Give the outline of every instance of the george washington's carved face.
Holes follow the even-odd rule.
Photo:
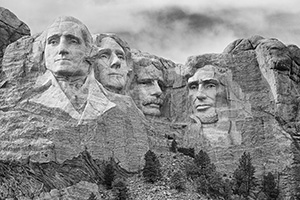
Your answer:
[[[45,60],[46,68],[56,75],[71,76],[84,76],[88,74],[90,65],[84,61],[86,54],[89,50],[84,40],[82,32],[84,31],[80,24],[74,22],[68,21],[61,21],[53,23],[48,29],[47,33],[45,49],[45,54],[44,56]]]
[[[192,106],[192,111],[194,115],[203,123],[213,123],[218,120],[217,116],[216,107],[216,99],[219,85],[219,81],[216,76],[215,67],[208,65],[202,68],[198,69],[194,75],[188,79],[188,84],[189,96],[191,100]]]

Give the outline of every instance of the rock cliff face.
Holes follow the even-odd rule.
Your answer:
[[[298,179],[297,174],[299,148],[298,144],[299,98],[299,85],[297,57],[298,47],[294,46],[287,46],[275,39],[265,39],[259,36],[235,41],[227,47],[222,54],[208,54],[189,57],[184,74],[189,81],[197,71],[209,65],[215,66],[221,72],[226,71],[225,80],[218,79],[225,92],[217,91],[215,107],[218,119],[210,123],[204,121],[194,122],[190,120],[183,138],[183,145],[188,145],[209,151],[212,158],[217,164],[219,170],[225,173],[232,171],[236,168],[238,159],[244,151],[250,152],[256,167],[256,175],[261,175],[270,171],[277,174],[281,190],[285,196],[295,195],[299,190],[296,183]],[[193,102],[186,102],[186,99],[181,99],[178,103],[186,109],[192,110]],[[186,89],[186,96],[189,96],[191,89]],[[197,114],[202,116],[206,113],[201,111]],[[224,142],[225,138],[229,138],[229,142]],[[174,91],[176,96],[181,94]]]
[[[15,15],[8,10],[4,8],[0,7],[0,36],[1,34],[0,41],[0,63],[2,60],[2,58],[4,54],[5,48],[11,43],[26,35],[30,35],[30,30],[26,24],[18,19]]]
[[[2,87],[1,92],[3,92],[2,96],[7,96],[1,100],[2,121],[1,119],[3,137],[2,141],[4,145],[1,152],[2,158],[6,159],[13,158],[21,159],[30,156],[31,159],[38,162],[44,162],[55,161],[62,162],[78,155],[86,149],[97,157],[106,160],[112,157],[121,162],[121,166],[128,170],[135,171],[141,168],[142,157],[144,152],[148,149],[146,132],[142,114],[138,111],[131,98],[121,95],[108,93],[109,99],[117,105],[117,106],[107,112],[96,121],[89,123],[80,124],[64,112],[59,109],[51,108],[28,101],[29,97],[40,92],[35,90],[35,83],[41,72],[40,54],[34,49],[39,49],[40,38],[37,36],[32,37],[25,37],[9,46],[3,59],[3,70],[6,76],[5,83]],[[41,91],[46,88],[40,88]],[[18,123],[22,121],[22,125]],[[14,135],[14,139],[10,138]]]
[[[188,57],[185,66],[160,57],[129,48],[127,44],[115,35],[111,36],[104,34],[90,52],[84,61],[94,66],[93,62],[97,63],[97,69],[89,71],[88,79],[88,94],[99,94],[88,96],[86,101],[90,103],[92,111],[109,104],[104,111],[84,120],[78,120],[68,109],[73,96],[68,97],[60,84],[61,78],[52,74],[50,81],[39,85],[39,81],[47,73],[52,73],[45,64],[45,33],[24,37],[14,42],[3,37],[16,38],[16,34],[30,34],[28,28],[23,23],[14,21],[14,14],[7,19],[12,20],[7,27],[23,26],[22,30],[1,35],[0,41],[7,41],[11,44],[6,48],[2,63],[2,77],[0,87],[0,176],[4,178],[0,183],[1,198],[12,197],[21,192],[28,198],[50,199],[59,196],[61,192],[72,196],[72,191],[84,190],[86,194],[77,198],[86,199],[93,193],[100,199],[97,187],[103,180],[103,167],[112,157],[115,161],[114,165],[120,176],[125,176],[143,169],[143,156],[148,149],[168,150],[170,143],[169,139],[175,138],[180,146],[206,150],[221,173],[231,175],[244,151],[251,153],[258,177],[271,172],[275,173],[278,179],[281,192],[286,198],[300,194],[299,180],[300,148],[298,142],[300,138],[299,132],[300,72],[300,49],[294,45],[287,46],[275,39],[268,39],[258,36],[237,40],[228,45],[222,54],[207,54]],[[55,95],[48,91],[59,91],[60,97],[57,101],[49,100]],[[83,87],[83,92],[76,90],[73,94],[80,97],[87,93]],[[77,23],[71,27],[79,28],[79,20],[68,18]],[[109,75],[100,78],[100,71]],[[38,98],[47,92],[48,98]],[[12,184],[16,186],[14,191],[10,190]],[[110,72],[109,68],[114,68],[114,73]],[[59,106],[62,101],[67,106]],[[110,84],[110,80],[114,80],[114,84]],[[121,75],[118,69],[123,70]]]
[[[104,113],[97,112],[97,117],[90,116],[85,120],[76,119],[62,107],[57,107],[58,103],[48,100],[53,97],[48,95],[48,99],[38,97],[46,92],[53,82],[41,86],[37,85],[39,78],[45,75],[45,67],[43,63],[43,54],[44,34],[37,35],[24,37],[7,47],[3,60],[3,68],[4,76],[1,88],[0,116],[1,130],[1,147],[0,154],[4,180],[1,184],[4,192],[3,197],[12,197],[19,193],[26,193],[25,197],[32,197],[51,190],[62,189],[76,184],[82,181],[88,181],[97,184],[103,182],[103,163],[113,158],[116,163],[115,168],[119,168],[118,173],[126,176],[132,172],[136,172],[143,168],[143,156],[149,148],[145,117],[137,108],[132,99],[128,96],[116,94],[105,90],[101,85],[93,79],[86,79],[90,85],[88,99],[91,106],[90,110],[102,108],[93,107],[95,101],[104,95],[113,105],[107,108]],[[33,185],[31,189],[22,186],[20,180],[14,181],[15,177],[27,177],[23,185]],[[31,100],[38,98],[49,102],[44,104]],[[9,189],[12,183],[18,185],[13,192]],[[107,106],[107,104],[100,99],[96,104]],[[60,96],[56,102],[60,102],[66,97]],[[24,169],[16,174],[15,168]],[[92,111],[85,114],[91,116]],[[29,176],[27,171],[31,171]],[[100,97],[94,94],[98,93]]]

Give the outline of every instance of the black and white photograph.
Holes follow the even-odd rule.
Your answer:
[[[186,200],[300,200],[300,47],[300,0],[251,0],[22,0],[0,0],[0,200]]]

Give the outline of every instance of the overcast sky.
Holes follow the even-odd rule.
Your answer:
[[[247,38],[253,35],[260,35],[267,38],[274,37],[286,44],[295,44],[300,46],[300,0],[204,0],[0,0],[0,6],[8,9],[29,26],[32,34],[43,31],[47,26],[51,24],[56,17],[63,15],[70,15],[77,18],[87,25],[91,33],[96,33],[113,32],[118,34],[129,43],[131,47],[157,55],[174,61],[178,63],[185,63],[188,56],[209,53],[220,53],[231,42],[239,38]]]

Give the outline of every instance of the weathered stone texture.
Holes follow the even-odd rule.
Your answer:
[[[37,77],[42,74],[41,57],[38,52],[40,41],[38,36],[23,38],[8,47],[3,62],[3,70],[6,76],[5,81],[1,89],[1,96],[7,97],[1,99],[1,125],[2,148],[1,153],[2,159],[14,158],[17,159],[25,158],[29,156],[34,160],[40,162],[44,162],[55,161],[62,162],[77,155],[81,152],[86,149],[94,156],[100,159],[106,159],[113,157],[120,162],[121,166],[129,170],[137,170],[141,168],[143,161],[142,157],[148,148],[146,131],[144,125],[142,113],[138,110],[130,97],[109,93],[109,97],[111,101],[118,105],[106,114],[93,123],[86,125],[80,125],[66,113],[58,109],[51,108],[26,101],[26,99],[42,91],[35,91],[34,86]],[[47,157],[43,157],[46,151]]]
[[[26,24],[18,19],[14,14],[7,9],[0,7],[0,57],[0,64],[6,48],[9,44],[15,41],[24,36],[29,35],[30,35],[30,30]],[[0,72],[1,70],[1,64],[0,65]]]
[[[206,65],[212,65],[229,70],[232,75],[232,82],[227,86],[232,92],[228,97],[229,104],[223,116],[226,122],[231,121],[231,132],[233,128],[235,132],[241,139],[241,143],[226,147],[221,145],[213,144],[215,138],[214,133],[219,125],[215,125],[208,133],[212,138],[210,140],[211,145],[206,146],[201,142],[193,145],[197,148],[204,148],[208,150],[212,158],[216,163],[220,171],[225,173],[232,172],[236,167],[238,159],[244,151],[250,152],[254,162],[255,163],[257,177],[270,171],[277,174],[280,184],[280,190],[287,197],[295,195],[298,193],[297,185],[296,181],[298,176],[295,172],[299,165],[296,156],[300,151],[294,147],[299,132],[296,125],[299,120],[299,111],[298,107],[300,90],[298,80],[298,67],[297,63],[298,57],[298,49],[295,45],[287,47],[276,39],[265,39],[259,36],[255,36],[248,39],[241,39],[235,41],[226,48],[222,54],[208,54],[190,57],[186,64],[186,74],[193,72],[192,67],[196,68],[200,68]],[[208,125],[202,124],[202,130],[204,133]],[[287,124],[291,127],[295,127],[292,131],[286,128]],[[189,102],[187,102],[184,107],[189,109]],[[225,125],[220,129],[228,130]],[[219,120],[216,124],[223,122]]]
[[[164,86],[166,88],[161,88],[163,91],[164,98],[164,102],[161,108],[161,116],[158,117],[164,117],[169,118],[173,115],[172,112],[172,97],[171,97],[174,83],[182,80],[182,79],[180,74],[176,73],[176,70],[178,65],[171,61],[148,53],[133,49],[131,51],[133,63],[133,76],[129,87],[127,90],[129,94],[136,83],[135,78],[136,80],[136,75],[134,72],[138,70],[141,66],[144,67],[150,65],[154,62],[154,65],[159,65],[158,68],[163,72]]]
[[[245,151],[250,153],[256,168],[256,176],[260,177],[268,172],[272,172],[278,177],[281,194],[286,198],[299,195],[300,137],[300,49],[295,45],[286,45],[276,39],[266,39],[260,36],[254,36],[247,39],[239,39],[229,44],[221,54],[206,54],[189,57],[185,65],[175,63],[169,60],[147,53],[131,49],[133,65],[132,75],[122,90],[126,95],[117,94],[105,90],[105,97],[116,105],[94,120],[88,120],[82,123],[72,117],[62,109],[50,107],[31,101],[32,97],[47,90],[51,86],[46,84],[42,87],[36,87],[37,78],[46,72],[43,62],[43,35],[26,36],[14,42],[18,38],[29,33],[27,26],[6,10],[0,9],[1,16],[9,22],[0,19],[1,47],[11,44],[6,48],[3,58],[2,72],[0,86],[0,176],[4,177],[0,187],[6,194],[4,198],[13,196],[7,188],[18,185],[16,191],[27,192],[24,196],[29,198],[54,199],[63,193],[67,197],[85,199],[92,193],[101,198],[97,188],[103,179],[103,160],[109,160],[112,156],[117,163],[115,167],[120,174],[127,175],[142,169],[144,153],[150,148],[163,152],[168,151],[171,142],[175,137],[180,147],[192,147],[197,150],[203,149],[207,151],[220,172],[231,175],[236,168],[240,157]],[[136,72],[141,65],[148,66],[158,64],[163,76],[164,86],[163,91],[164,99],[160,109],[162,115],[146,117],[138,108],[130,90],[135,86]],[[187,81],[200,69],[208,65],[221,75],[217,84],[209,86],[217,87],[215,96],[217,100],[212,104],[216,109],[217,117],[207,122],[195,118],[190,92]],[[80,191],[86,194],[80,196]],[[9,39],[3,39],[6,35]]]

